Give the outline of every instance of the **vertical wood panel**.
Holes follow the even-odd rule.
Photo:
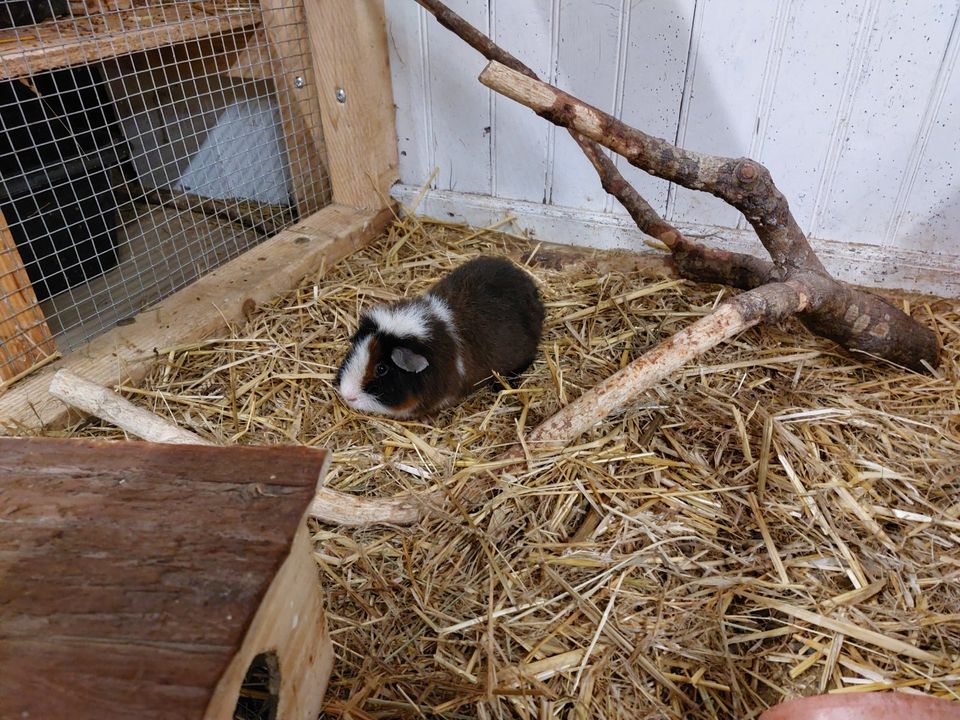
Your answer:
[[[881,245],[892,219],[898,196],[915,143],[919,140],[924,114],[930,100],[952,27],[956,8],[935,0],[883,0],[870,33],[868,51],[851,103],[849,124],[826,192],[822,211],[815,220],[813,231],[816,235]]]
[[[550,125],[526,108],[499,95],[494,95],[492,131],[493,153],[493,195],[529,201],[540,201],[544,199]],[[518,57],[542,78],[550,77],[553,33],[552,14],[556,0],[489,0],[492,11],[495,42]]]
[[[26,370],[55,351],[54,342],[4,216],[0,212],[0,380],[7,380]]]
[[[787,197],[794,215],[806,231],[811,227],[819,184],[826,169],[832,140],[842,123],[843,98],[852,64],[859,59],[856,39],[865,14],[873,10],[870,2],[854,0],[840,4],[826,4],[818,0],[794,0],[788,17],[782,56],[759,159],[770,169],[779,187]]]
[[[699,37],[694,38],[691,65],[686,71],[692,74],[686,126],[680,129],[679,138],[681,145],[693,150],[735,157],[748,155],[758,128],[758,116],[765,71],[769,69],[771,42],[780,4],[769,0],[746,0],[742,2],[701,0],[702,23]],[[705,193],[677,188],[669,215],[675,221],[692,222],[736,228],[741,214],[716,198]]]
[[[399,175],[405,182],[420,185],[426,181],[432,171],[428,146],[432,124],[432,116],[425,85],[425,50],[427,22],[432,22],[415,2],[385,2],[388,42],[396,117],[397,140],[399,155]]]
[[[398,160],[397,142],[384,13],[382,0],[307,0],[304,9],[316,79],[334,202],[354,207],[383,208],[389,201],[389,188],[396,179]],[[336,94],[339,89],[345,90],[345,102],[339,101]]]
[[[621,12],[620,2],[597,3],[580,0],[561,0],[559,18],[559,41],[555,85],[610,113],[614,109],[616,90],[616,70]],[[554,133],[554,158],[552,170],[550,204],[593,210],[605,210],[606,196],[592,167],[568,133],[564,131]]]
[[[899,247],[936,253],[946,250],[960,254],[960,67],[960,10],[954,20],[952,36],[942,71],[929,131],[912,186],[906,198],[905,208],[892,239],[892,244]]]
[[[317,211],[330,197],[329,181],[314,75],[302,4],[289,5],[277,0],[261,0],[263,24],[270,43],[271,65],[281,116],[295,200],[300,217],[305,217]],[[138,102],[135,97],[144,90],[138,86],[131,88],[132,102]],[[308,92],[296,87],[296,77],[302,77],[304,87],[314,89]]]
[[[622,103],[622,119],[630,125],[658,137],[675,138],[682,97],[695,4],[695,0],[655,0],[636,4],[631,8]],[[652,177],[618,158],[618,164],[628,181],[661,213],[666,213],[668,182]]]
[[[431,20],[428,25],[429,80],[433,113],[433,152],[439,171],[437,186],[444,189],[487,194],[491,194],[491,140],[490,91],[476,80],[485,65],[485,59],[445,28]],[[451,0],[448,6],[485,33],[489,34],[488,0]]]

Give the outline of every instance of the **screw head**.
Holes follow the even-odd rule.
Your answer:
[[[342,88],[337,88],[335,94],[336,100],[340,103],[346,103],[346,91]]]
[[[298,75],[294,79],[294,84],[296,88],[300,89],[305,86],[305,81],[303,77]]]

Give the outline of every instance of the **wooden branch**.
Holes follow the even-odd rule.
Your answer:
[[[135,405],[112,391],[66,370],[60,370],[54,376],[49,389],[50,394],[71,407],[106,421],[135,437],[157,443],[214,446],[212,442]],[[405,525],[414,523],[420,518],[422,503],[414,496],[379,499],[362,497],[319,486],[308,511],[311,516],[328,523],[349,526],[366,526],[376,524],[390,524]]]
[[[637,399],[640,394],[651,388],[676,370],[713,347],[760,323],[776,322],[806,308],[811,299],[798,282],[789,281],[782,283],[770,283],[735,296],[719,306],[715,311],[678,332],[574,400],[532,431],[524,444],[529,447],[560,446],[568,444],[608,416],[624,409]]]
[[[775,278],[773,263],[747,255],[712,249],[688,239],[681,232],[661,218],[653,208],[626,180],[598,143],[570,129],[571,135],[598,174],[603,189],[618,200],[630,215],[641,231],[661,241],[672,251],[675,266],[681,277],[700,282],[720,282],[741,289],[751,289]],[[438,0],[415,0],[433,15],[441,25],[451,31],[489,60],[496,61],[533,79],[538,76],[528,67]]]
[[[620,154],[632,164],[648,173],[691,189],[705,191],[715,195],[740,210],[752,225],[781,272],[804,270],[826,272],[793,217],[783,195],[776,189],[766,168],[749,159],[730,159],[686,150],[632,128],[614,117],[546,83],[529,77],[495,61],[488,64],[480,76],[480,82],[503,95],[529,107],[542,117],[556,124],[580,133]]]
[[[934,333],[879,297],[844,285],[830,277],[812,250],[767,170],[750,159],[728,159],[684,150],[628,126],[608,114],[560,90],[496,62],[489,63],[479,78],[483,84],[525,105],[552,122],[581,133],[626,157],[631,163],[649,173],[692,189],[710,192],[742,211],[754,228],[775,263],[771,274],[761,262],[753,266],[741,254],[736,271],[700,253],[694,264],[716,268],[716,279],[735,279],[746,285],[769,278],[798,280],[810,301],[800,318],[810,330],[843,346],[922,372],[939,364],[940,346]],[[728,261],[734,254],[726,253],[722,257]]]

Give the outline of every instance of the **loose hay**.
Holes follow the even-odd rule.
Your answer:
[[[315,525],[313,531],[337,655],[326,708],[327,717],[751,718],[784,698],[811,693],[889,688],[960,698],[960,301],[903,299],[908,311],[937,330],[945,346],[944,364],[933,378],[854,360],[792,323],[754,329],[713,351],[569,448],[502,476],[485,506],[427,519],[417,527],[353,530]],[[426,422],[401,422],[359,415],[337,401],[331,382],[361,307],[422,291],[445,272],[479,253],[519,253],[516,241],[495,233],[407,220],[372,246],[251,316],[223,338],[163,352],[166,359],[140,388],[125,388],[125,395],[184,426],[223,443],[302,443],[335,451],[328,485],[373,496],[441,488],[455,473],[497,474],[490,459],[564,404],[717,304],[727,290],[643,276],[624,255],[591,254],[562,263],[542,252],[531,263],[549,308],[542,355],[517,389],[488,390]],[[117,436],[112,428],[89,424],[70,429],[74,435]]]

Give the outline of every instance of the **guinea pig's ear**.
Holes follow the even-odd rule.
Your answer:
[[[419,373],[426,369],[429,363],[425,357],[414,352],[408,348],[399,346],[394,348],[391,354],[392,361],[400,368],[408,372]]]

